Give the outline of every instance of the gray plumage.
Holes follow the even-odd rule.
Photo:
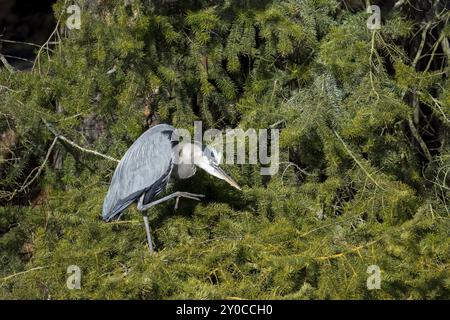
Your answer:
[[[102,216],[105,221],[120,218],[121,214],[133,203],[137,201],[137,207],[143,214],[149,250],[153,253],[153,245],[147,210],[156,205],[171,199],[176,199],[175,210],[181,197],[199,201],[204,195],[178,191],[159,199],[153,199],[163,191],[171,174],[180,179],[187,179],[195,174],[197,165],[211,175],[224,180],[237,189],[241,190],[237,183],[219,167],[220,157],[216,150],[196,142],[178,144],[177,134],[174,127],[166,124],[160,124],[151,128],[139,137],[126,152],[115,170],[110,187],[104,201]]]
[[[166,185],[173,168],[173,144],[171,140],[171,136],[175,128],[166,124],[160,124],[149,129],[138,138],[127,151],[119,163],[115,171],[107,194],[104,202],[102,215],[104,220],[109,221],[120,217],[121,213],[141,196],[145,192],[144,204],[149,202],[164,189]]]

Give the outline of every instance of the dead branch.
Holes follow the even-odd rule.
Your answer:
[[[63,18],[64,12],[63,10],[62,12],[58,18],[55,28],[48,38],[46,42],[41,46],[40,47],[36,55],[36,57],[32,67],[32,71],[33,70],[38,66],[38,70],[40,74],[41,73],[40,66],[40,56],[44,48],[46,47],[47,53],[47,55],[50,50],[49,45],[50,41],[53,37],[55,34],[59,36],[58,28],[60,27],[62,16]],[[59,41],[55,43],[59,43],[61,41]]]
[[[34,271],[41,270],[45,268],[48,268],[48,266],[44,266],[42,267],[38,267],[32,268],[28,270],[16,273],[8,276],[1,279],[2,281],[2,285],[7,281],[17,276],[21,275]]]
[[[25,182],[21,185],[19,189],[17,189],[12,192],[1,192],[0,194],[0,198],[8,198],[10,201],[17,194],[23,192],[39,177],[43,170],[57,141],[57,138],[55,137],[52,143],[47,152],[43,162],[38,168],[33,169],[30,173],[25,180]],[[35,175],[34,173],[36,169],[37,169],[37,171]]]
[[[51,153],[57,141],[57,137],[56,139],[55,137],[52,143],[47,152],[43,162],[38,168],[37,172],[32,179],[27,182],[28,178],[30,177],[34,170],[32,171],[25,181],[25,182],[22,187],[18,190],[18,192],[22,192],[23,191],[27,188],[38,178],[46,164],[47,163]]]
[[[375,244],[381,240],[382,239],[377,239],[379,240],[375,240],[363,245],[358,246],[349,250],[348,251],[335,254],[328,256],[323,256],[316,258],[319,260],[328,260],[337,258],[345,256],[348,254],[356,252],[364,248],[369,247]]]
[[[9,63],[6,59],[4,55],[0,53],[0,60],[4,65],[6,68],[10,73],[14,73],[15,71],[15,70]]]
[[[56,138],[61,140],[65,142],[83,152],[96,155],[112,161],[119,162],[121,161],[110,156],[106,155],[94,150],[89,149],[82,147],[64,136],[58,133],[46,120],[42,118],[42,120],[50,132],[52,132],[55,137]]]
[[[426,144],[418,132],[411,117],[409,117],[408,120],[408,124],[411,132],[419,144],[424,154],[428,161],[430,161],[433,159],[432,158],[431,154],[426,145]]]

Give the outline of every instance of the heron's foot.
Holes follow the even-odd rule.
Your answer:
[[[176,192],[176,200],[174,210],[176,210],[178,209],[179,199],[182,197],[199,201],[201,201],[200,197],[201,198],[205,197],[204,195],[200,194],[196,194],[185,192]]]
[[[202,199],[199,199],[206,196],[202,194],[197,194],[185,192],[176,192],[177,198],[183,197],[191,199],[200,201]]]

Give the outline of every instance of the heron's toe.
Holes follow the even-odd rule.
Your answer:
[[[202,198],[206,196],[202,194],[201,194],[190,194],[195,197]]]
[[[197,197],[191,196],[187,196],[185,197],[193,200],[201,201],[201,199]]]

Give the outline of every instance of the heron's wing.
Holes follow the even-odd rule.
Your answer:
[[[172,156],[172,146],[171,135],[175,129],[169,125],[162,124],[153,127],[148,130],[139,137],[127,151],[121,160],[114,173],[111,184],[103,204],[103,219],[110,220],[116,217],[144,193],[146,193],[145,200],[153,197],[163,190],[170,175],[173,165]]]

